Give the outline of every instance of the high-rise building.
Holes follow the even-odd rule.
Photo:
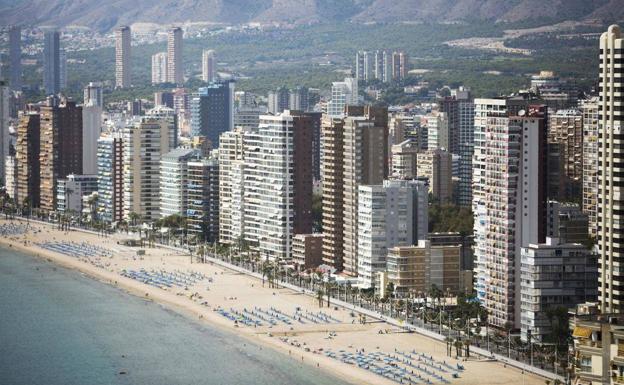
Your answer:
[[[583,161],[582,187],[583,191],[582,196],[582,210],[589,215],[589,234],[593,237],[597,236],[598,184],[597,174],[598,170],[598,140],[599,102],[598,98],[594,98],[582,102],[580,107],[583,115],[583,153],[582,157]]]
[[[624,296],[619,292],[624,282],[624,271],[618,267],[624,260],[624,251],[618,246],[624,243],[624,222],[619,220],[624,193],[620,177],[624,171],[624,155],[621,144],[624,115],[621,105],[623,100],[620,91],[624,85],[621,79],[624,72],[620,64],[623,59],[624,40],[619,26],[613,25],[600,37],[600,64],[598,142],[597,205],[597,244],[599,256],[599,300],[602,313],[621,313],[624,309]]]
[[[276,115],[281,113],[285,110],[289,109],[290,95],[289,90],[285,87],[281,87],[273,91],[269,91],[268,96],[268,112],[271,114]]]
[[[308,234],[312,232],[312,139],[311,118],[302,114],[287,111],[278,115],[264,115],[260,117],[260,124],[257,130],[245,134],[244,151],[244,166],[245,189],[243,205],[245,236],[256,247],[262,259],[290,259],[292,254],[292,239],[295,234]]]
[[[83,174],[88,175],[92,175],[97,174],[97,142],[99,137],[100,137],[102,125],[102,107],[90,103],[82,106],[82,122],[83,126],[82,139],[82,155],[83,157],[82,162]]]
[[[214,50],[203,50],[202,55],[202,79],[204,82],[211,83],[217,81],[216,61],[215,52]]]
[[[124,218],[128,218],[132,212],[139,215],[141,219],[149,222],[160,218],[160,157],[175,148],[177,144],[177,131],[175,116],[147,116],[138,119],[123,129],[124,169],[123,175],[124,187],[123,203],[124,207]]]
[[[199,158],[199,153],[196,149],[182,148],[176,148],[169,152],[162,155],[160,163],[160,185],[159,189],[160,209],[160,217],[162,218],[173,215],[186,216],[188,208],[188,165],[189,161]]]
[[[370,81],[374,79],[374,54],[370,52],[366,51],[358,51],[356,55],[356,61],[355,76],[358,81]]]
[[[162,106],[173,109],[174,107],[174,97],[172,92],[166,91],[159,91],[154,93],[154,105],[157,106]]]
[[[121,133],[112,133],[98,138],[97,162],[98,188],[98,215],[101,220],[109,223],[118,222],[123,220],[123,154],[123,139]]]
[[[0,181],[5,181],[5,160],[7,156],[9,156],[10,139],[9,124],[10,112],[9,108],[10,90],[8,86],[4,82],[0,81]]]
[[[583,159],[583,120],[582,113],[574,108],[567,110],[561,110],[549,115],[548,130],[549,174],[548,196],[552,199],[567,200],[581,196],[582,192]]]
[[[220,135],[218,162],[219,176],[219,242],[225,244],[234,244],[243,237],[244,221],[241,213],[243,213],[243,197],[246,185],[243,181],[244,173],[244,141],[245,137],[244,133],[253,129],[244,130],[241,128],[236,128],[235,130],[226,132]],[[258,130],[256,126],[253,130]]]
[[[344,189],[343,214],[344,232],[343,236],[344,258],[344,272],[349,275],[357,276],[358,262],[358,193],[360,185],[370,185],[381,184],[388,175],[388,150],[387,146],[388,128],[388,119],[387,108],[368,107],[355,108],[352,116],[348,107],[344,125],[343,185]]]
[[[434,150],[428,150],[417,154],[416,167],[416,175],[420,178],[427,178],[429,181],[429,190],[435,200],[441,204],[445,204],[451,202],[453,190],[452,177],[452,156],[450,152],[442,149],[436,149]]]
[[[352,78],[346,78],[341,82],[333,82],[331,90],[331,99],[327,107],[327,116],[340,118],[346,116],[345,110],[346,106],[356,105],[359,103],[357,79]]]
[[[70,174],[82,175],[83,165],[83,136],[82,107],[76,105],[75,101],[63,100],[58,101],[56,97],[48,97],[48,104],[40,109],[40,203],[41,208],[48,211],[56,211],[57,203],[57,185],[59,179],[64,179]]]
[[[129,26],[123,26],[115,31],[115,47],[116,51],[115,62],[115,84],[116,88],[127,88],[131,86],[131,30]]]
[[[181,85],[184,83],[183,60],[183,30],[179,27],[174,27],[168,32],[167,47],[167,56],[168,60],[167,69],[167,82],[172,84]]]
[[[392,55],[392,78],[399,80],[404,79],[407,75],[409,71],[409,62],[408,55],[403,51],[395,51]]]
[[[200,240],[211,243],[219,240],[219,174],[218,159],[215,157],[192,160],[188,162],[187,170],[188,174],[188,182],[187,195],[188,199],[187,210],[187,221],[189,234],[194,234],[199,236]]]
[[[457,201],[459,205],[469,207],[472,203],[472,161],[474,146],[474,124],[475,118],[474,101],[469,89],[461,87],[451,91],[451,95],[452,101],[448,100],[441,104],[441,110],[447,113],[449,120],[449,129],[451,140],[451,152],[460,155],[460,160],[457,193]]]
[[[452,141],[451,134],[449,131],[449,122],[446,113],[437,111],[433,111],[425,116],[428,132],[428,140],[427,149],[431,150],[442,149],[451,152],[451,146],[455,145]]]
[[[323,152],[321,163],[322,197],[322,227],[324,235],[322,248],[323,262],[341,271],[343,267],[343,259],[344,255],[343,240],[344,224],[343,220],[344,194],[344,119],[330,117],[325,114],[321,126],[321,133]]]
[[[545,158],[547,113],[546,106],[530,106],[528,111],[521,111],[519,116],[506,117],[506,100],[476,99],[476,110],[490,115],[479,133],[483,135],[483,141],[475,142],[475,160],[481,160],[477,155],[485,154],[484,168],[475,170],[475,190],[473,194],[475,247],[476,292],[478,298],[489,313],[488,322],[495,327],[507,329],[520,326],[521,297],[520,282],[520,248],[531,243],[544,243],[546,231],[546,163]]]
[[[93,106],[97,106],[102,108],[104,107],[102,83],[98,82],[89,82],[87,86],[84,89],[84,100],[83,102],[84,106],[92,105]]]
[[[12,90],[20,91],[22,87],[22,78],[21,55],[21,26],[9,26],[9,70],[10,68],[9,84]]]
[[[151,77],[151,81],[153,85],[160,84],[168,82],[168,57],[167,52],[159,52],[153,55],[152,54]]]
[[[47,95],[55,95],[60,92],[61,88],[60,59],[60,35],[58,31],[54,30],[46,30],[44,34],[43,65],[44,63],[44,88]]]
[[[203,136],[210,140],[214,147],[219,147],[219,136],[224,132],[232,130],[233,126],[233,114],[234,81],[219,83],[214,83],[208,86],[199,88],[197,93],[193,93],[190,100],[191,120],[191,132],[192,136]]]
[[[360,286],[365,288],[378,287],[376,280],[377,273],[386,271],[386,254],[389,249],[398,246],[407,246],[415,244],[420,240],[425,240],[428,232],[428,187],[426,181],[418,180],[385,180],[382,185],[360,185],[358,193],[358,266],[357,273]]]
[[[17,194],[15,198],[16,204],[19,206],[39,207],[40,203],[40,138],[41,134],[40,129],[40,115],[37,113],[25,113],[20,116],[17,129],[16,152],[17,174],[16,182],[17,186]]]
[[[568,309],[580,304],[596,301],[598,293],[597,287],[598,275],[597,257],[583,245],[576,243],[564,243],[555,238],[546,238],[546,243],[530,244],[521,248],[521,286],[520,290],[522,295],[521,308],[521,338],[525,341],[529,340],[543,342],[552,334],[552,318],[549,314],[549,310],[560,308]]]
[[[295,110],[305,112],[309,111],[309,103],[308,88],[299,86],[289,92],[289,99],[288,108],[291,110]]]
[[[375,79],[380,80],[385,83],[392,81],[393,77],[393,53],[388,51],[376,51],[374,55],[374,73]],[[403,58],[406,59],[406,57]]]

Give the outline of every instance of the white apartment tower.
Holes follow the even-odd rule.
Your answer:
[[[420,240],[425,240],[428,232],[428,189],[427,182],[422,180],[385,180],[382,185],[359,185],[358,210],[358,248],[357,271],[360,285],[365,288],[376,287],[376,273],[386,271],[386,254],[390,248],[398,246],[407,246],[415,244]]]
[[[602,313],[620,313],[624,307],[624,295],[623,291],[624,279],[624,271],[620,266],[624,261],[624,250],[621,246],[624,242],[624,225],[622,207],[624,203],[624,185],[621,179],[624,174],[624,149],[622,145],[624,138],[624,103],[621,93],[624,83],[622,78],[624,71],[621,64],[624,60],[624,41],[620,27],[612,24],[600,39],[600,64],[598,142],[597,205],[597,243],[599,255],[599,295],[600,309]]]
[[[357,79],[351,78],[346,78],[341,82],[333,82],[331,90],[331,99],[327,107],[327,115],[334,118],[341,118],[345,116],[345,107],[348,105],[358,105],[358,88]]]
[[[115,86],[118,88],[125,88],[130,87],[131,83],[131,30],[129,26],[124,26],[115,31],[116,64],[115,67],[115,79],[116,77]]]
[[[152,55],[151,78],[152,84],[161,84],[167,82],[168,70],[168,57],[167,52],[159,52]]]
[[[183,30],[179,27],[175,27],[170,30],[168,34],[167,45],[168,64],[167,67],[167,82],[172,84],[181,85],[184,83],[183,64]]]
[[[582,197],[582,210],[589,216],[589,234],[595,238],[597,235],[597,201],[598,181],[597,177],[598,171],[598,140],[599,102],[598,98],[593,98],[582,102],[580,106],[583,120],[583,146]]]
[[[475,141],[473,206],[474,216],[476,290],[478,298],[489,313],[488,321],[493,326],[507,330],[520,325],[520,248],[533,243],[543,243],[545,239],[546,182],[545,157],[547,115],[545,106],[530,107],[528,111],[521,111],[517,117],[507,117],[507,100],[489,99],[476,99],[475,104]]]

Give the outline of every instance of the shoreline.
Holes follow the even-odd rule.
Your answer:
[[[227,325],[223,318],[217,316],[214,311],[203,312],[193,308],[190,304],[182,304],[166,296],[162,290],[143,284],[145,292],[136,286],[138,282],[111,272],[101,270],[67,256],[45,250],[36,250],[32,247],[0,236],[0,246],[10,250],[14,250],[57,265],[63,268],[83,274],[89,278],[118,289],[130,295],[158,304],[175,312],[189,321],[216,328],[222,332],[235,335],[259,346],[270,349],[298,363],[302,363],[311,368],[317,368],[329,375],[351,384],[375,385],[379,383],[357,376],[350,375],[341,370],[329,370],[333,361],[325,362],[322,366],[320,361],[311,363],[316,358],[328,359],[324,356],[317,356],[305,351],[299,352],[302,356],[308,358],[299,360],[289,353],[292,349],[288,349],[284,344],[276,343],[280,341],[267,336],[262,338],[263,333],[249,333],[246,329],[241,327],[237,328]],[[79,230],[71,230],[65,233],[77,232]],[[21,219],[15,219],[20,222],[25,222]],[[274,290],[290,290],[281,288]]]
[[[372,324],[358,325],[345,314],[352,312],[344,307],[334,311],[335,302],[331,307],[321,309],[341,319],[341,323],[321,325],[294,325],[298,328],[284,326],[252,328],[241,324],[237,327],[229,320],[217,313],[214,309],[245,305],[252,309],[254,304],[275,306],[282,309],[295,305],[304,309],[320,310],[316,299],[284,287],[271,289],[261,286],[261,279],[235,271],[216,263],[190,264],[188,255],[184,256],[178,251],[163,247],[147,248],[145,260],[136,261],[134,254],[138,248],[117,251],[110,261],[119,267],[103,268],[74,257],[44,249],[34,243],[55,240],[79,242],[83,241],[113,250],[120,247],[115,236],[102,237],[94,233],[79,230],[61,231],[53,224],[30,221],[36,233],[0,237],[0,245],[50,262],[68,269],[76,271],[139,298],[147,299],[175,312],[188,319],[227,333],[232,333],[260,347],[274,350],[298,363],[317,368],[327,374],[350,384],[396,384],[396,382],[368,371],[326,356],[324,351],[353,348],[356,343],[362,351],[384,350],[390,352],[398,346],[402,351],[410,351],[415,348],[451,361],[446,355],[444,343],[415,333],[408,334],[394,333],[378,336],[380,330],[394,328],[385,322]],[[119,269],[136,268],[136,264],[144,265],[149,264],[151,268],[191,268],[210,275],[220,284],[223,278],[224,285],[210,284],[210,290],[205,296],[214,297],[213,290],[225,295],[236,295],[235,299],[225,297],[210,298],[210,306],[204,306],[185,295],[168,290],[164,290],[121,275]],[[492,369],[506,374],[492,384],[542,384],[544,379],[504,365],[500,362],[473,359],[461,361],[468,369],[459,380],[453,379],[452,384],[466,384],[481,383]],[[0,218],[0,223],[28,223],[23,219],[15,219],[11,222]],[[329,332],[340,334],[333,338],[325,337]],[[476,378],[473,369],[483,374]]]

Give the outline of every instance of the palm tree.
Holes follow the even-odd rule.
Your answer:
[[[97,221],[97,206],[99,198],[97,193],[94,193],[89,196],[88,201],[89,208],[91,219],[92,226],[94,222]]]
[[[138,221],[140,220],[140,215],[134,212],[130,212],[129,214],[129,218],[132,224],[132,226],[136,226]]]
[[[318,289],[317,294],[317,298],[319,302],[319,307],[322,307],[323,301],[324,293],[322,289]]]

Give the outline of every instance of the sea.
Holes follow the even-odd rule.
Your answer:
[[[113,384],[180,385],[202,384],[287,385],[346,385],[346,383],[323,372],[316,367],[305,365],[285,355],[249,342],[233,333],[228,333],[198,322],[156,303],[128,294],[122,290],[90,278],[76,271],[65,269],[45,260],[9,249],[0,248],[0,385],[109,385]]]

